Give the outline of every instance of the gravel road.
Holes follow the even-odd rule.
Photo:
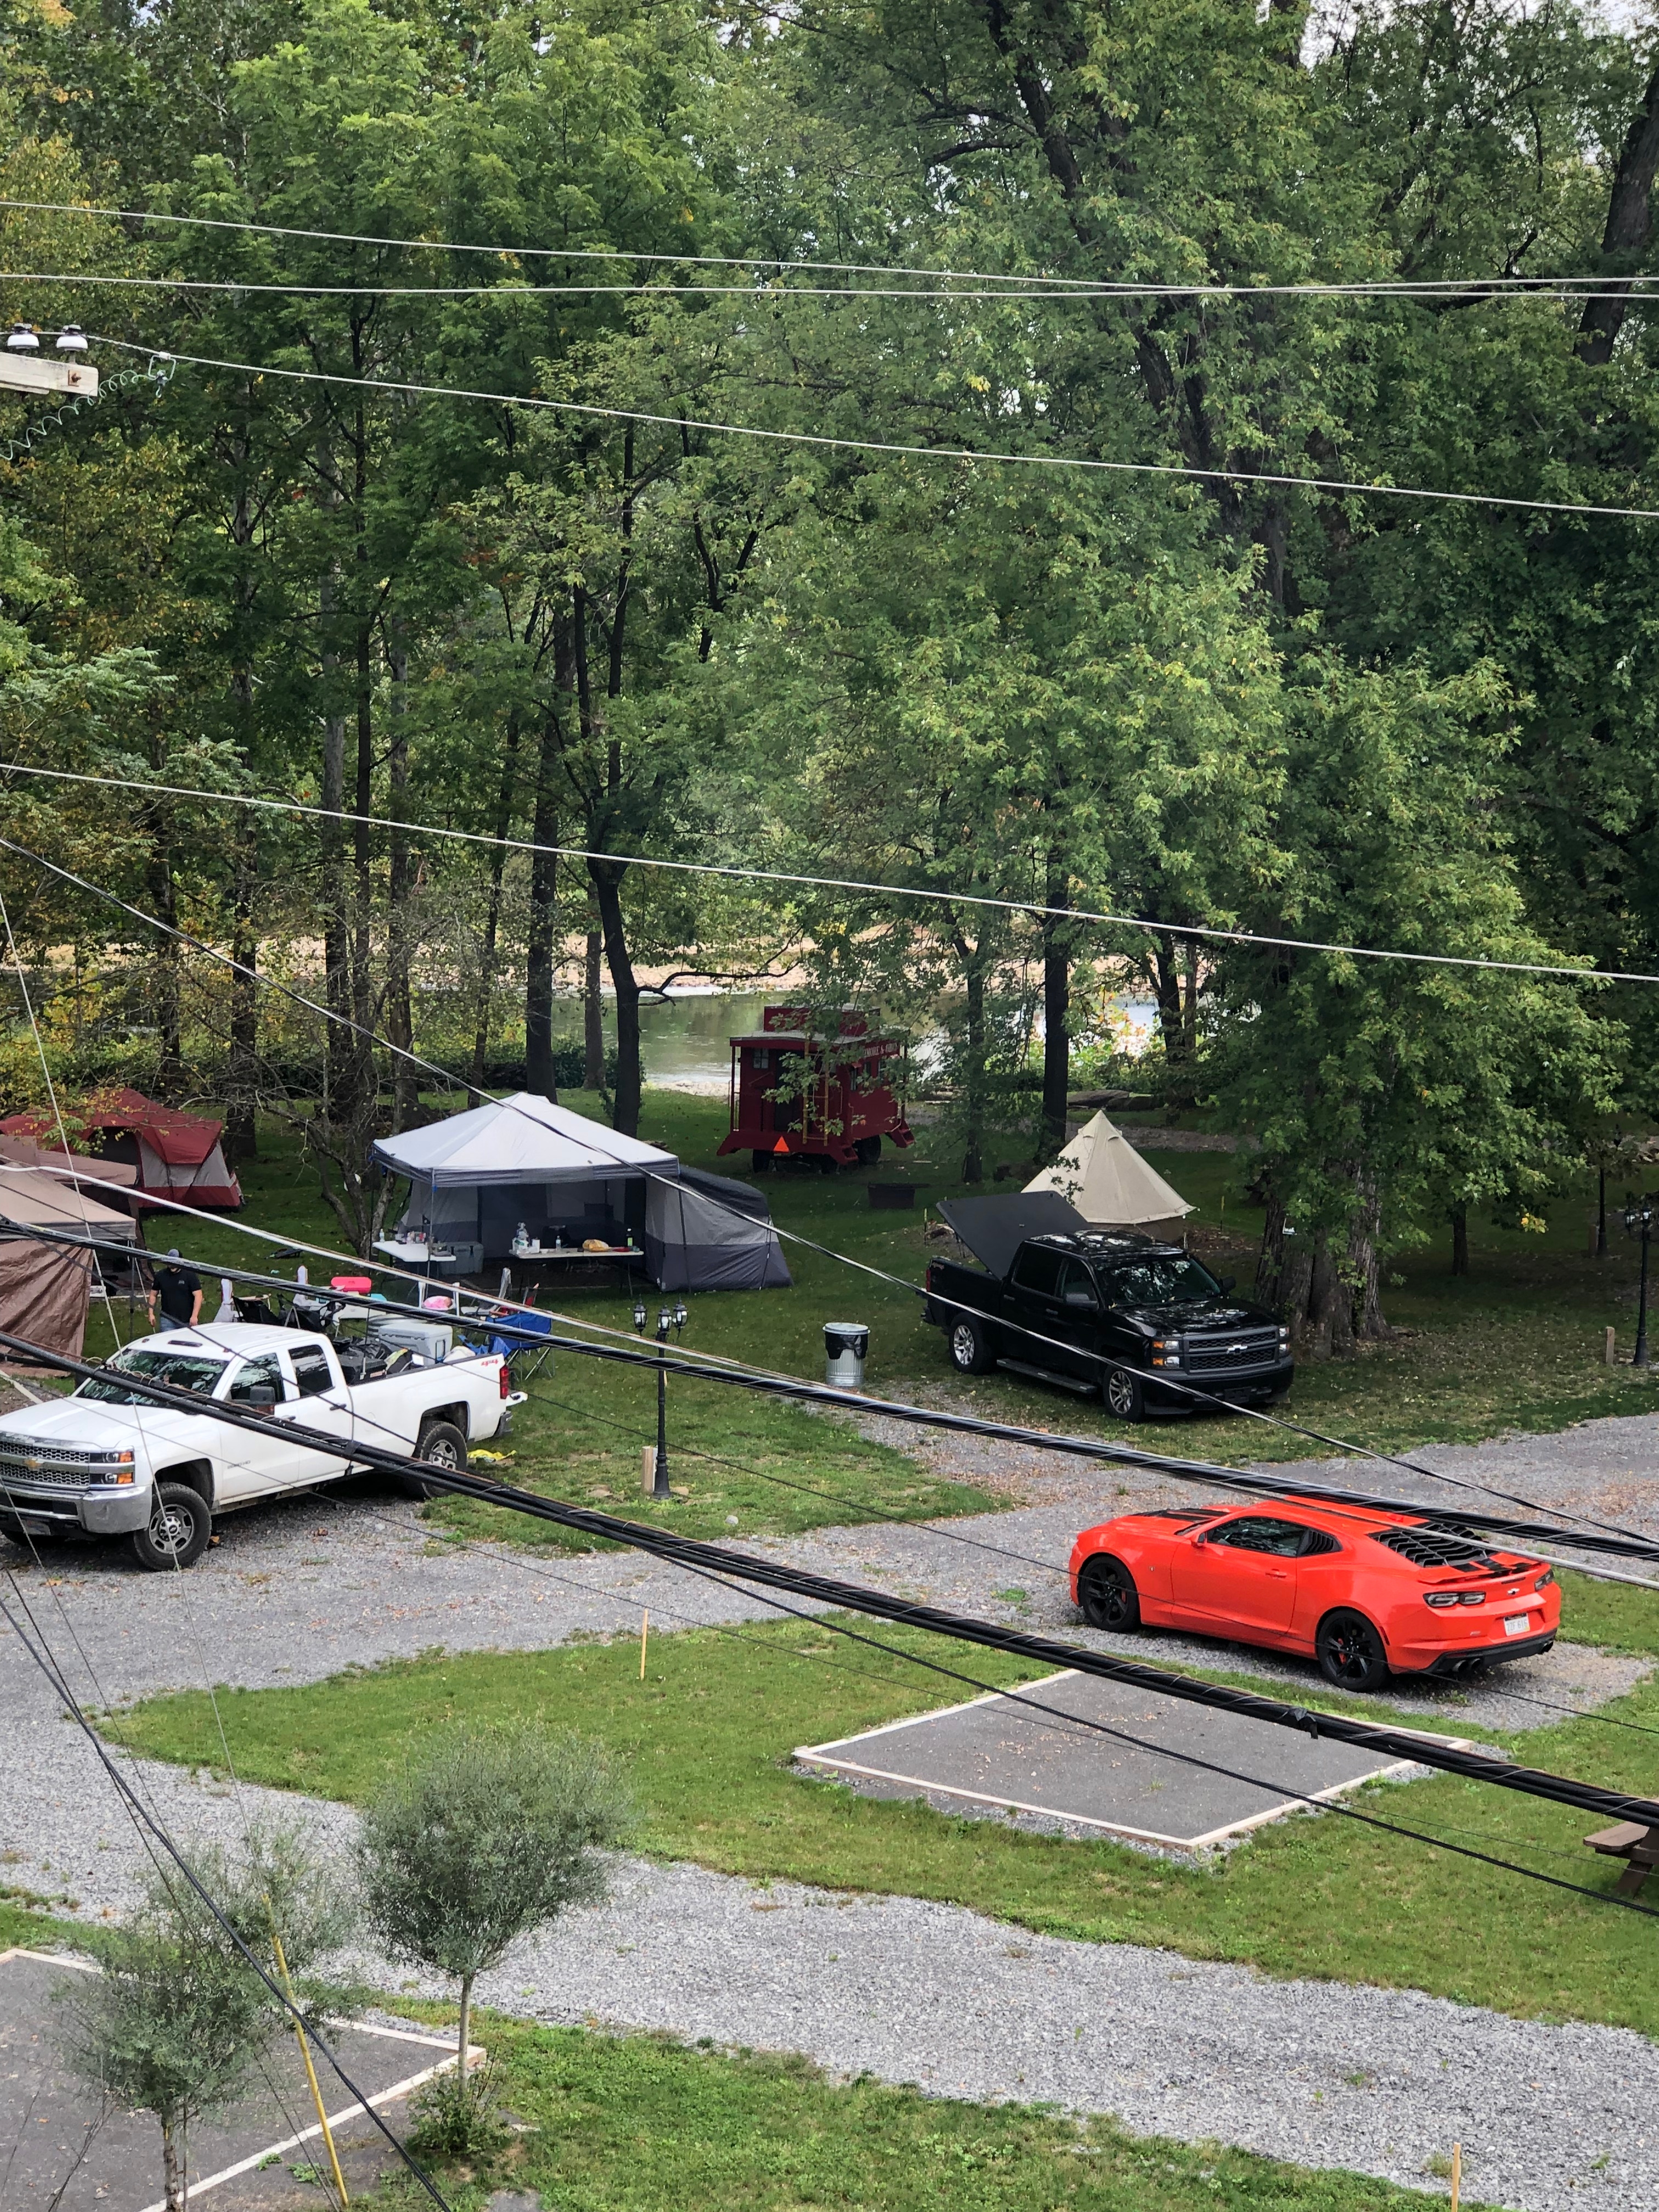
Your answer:
[[[1229,2142],[1425,2185],[1427,2159],[1462,2139],[1470,2195],[1547,2212],[1588,2200],[1659,2208],[1659,2162],[1648,2154],[1659,2053],[1639,2036],[1582,2027],[1545,2028],[1413,1994],[1285,1982],[1152,1951],[1033,1938],[958,1909],[899,1899],[836,1899],[783,1886],[766,1892],[693,1868],[629,1865],[618,1901],[509,1961],[489,1990],[492,2001],[540,2018],[586,2018],[806,2052],[836,2071],[871,2070],[952,2094],[1030,2096],[1118,2114],[1133,2129]],[[80,1693],[100,1705],[212,1680],[251,1686],[293,1684],[424,1650],[547,1649],[578,1632],[631,1630],[647,1605],[655,1626],[767,1616],[763,1602],[617,1554],[526,1561],[434,1542],[408,1505],[360,1486],[335,1499],[289,1499],[227,1521],[222,1544],[186,1577],[145,1577],[116,1553],[69,1547],[42,1568],[4,1556]],[[922,1447],[931,1465],[1004,1489],[1012,1510],[949,1524],[970,1546],[913,1526],[830,1529],[768,1547],[824,1570],[1099,1642],[1075,1625],[1058,1573],[1079,1526],[1164,1494],[1158,1485],[1045,1455],[950,1437]],[[100,1915],[128,1899],[137,1856],[102,1773],[10,1634],[0,1638],[0,1697],[7,1718],[0,1877]],[[1600,1421],[1559,1436],[1421,1455],[1437,1467],[1609,1518],[1659,1526],[1659,1419]],[[1462,1699],[1399,1691],[1415,1711],[1518,1727],[1556,1717],[1526,1698],[1587,1708],[1621,1692],[1644,1670],[1639,1663],[1566,1645]],[[234,1799],[173,1769],[145,1768],[145,1784],[181,1833],[238,1832]],[[1255,1670],[1308,1688],[1312,1671],[1198,1639],[1156,1637],[1125,1645],[1147,1656]],[[318,1806],[315,1817],[343,1838],[350,1816]],[[1201,1455],[1198,1428],[1170,1440]]]

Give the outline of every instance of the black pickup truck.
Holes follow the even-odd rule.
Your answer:
[[[1287,1332],[1267,1310],[1233,1298],[1231,1278],[1218,1279],[1184,1249],[1127,1231],[1091,1229],[1058,1193],[945,1201],[939,1210],[983,1268],[939,1260],[928,1267],[924,1318],[945,1329],[951,1364],[966,1375],[1000,1367],[1083,1393],[1098,1392],[1118,1419],[1136,1421],[1151,1412],[1194,1411],[1208,1395],[1255,1405],[1284,1395],[1294,1378]]]

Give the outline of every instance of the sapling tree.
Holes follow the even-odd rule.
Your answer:
[[[365,1808],[356,1844],[359,1873],[368,1923],[391,1957],[450,1978],[459,1984],[459,2062],[447,2106],[458,2150],[487,2126],[478,2100],[469,2094],[465,2062],[474,1985],[478,1974],[496,1966],[516,1939],[549,1923],[570,1906],[599,1903],[609,1888],[606,1850],[620,1840],[629,1820],[629,1802],[623,1783],[605,1747],[532,1722],[501,1727],[462,1721],[442,1733],[385,1784]]]
[[[58,2042],[70,2068],[112,2104],[155,2115],[161,2130],[167,2212],[183,2212],[187,2202],[189,2136],[196,2120],[231,2106],[244,2092],[264,2051],[293,2021],[177,1868],[164,1862],[151,1876],[137,1910],[125,1922],[91,1937],[103,1971],[69,1977],[58,1995]],[[319,1974],[319,1965],[348,1939],[355,1915],[337,1870],[325,1868],[302,1831],[273,1826],[254,1832],[235,1863],[212,1849],[196,1855],[197,1876],[255,1958],[270,1962],[273,1927],[280,1933],[301,2010],[312,2018],[361,2008],[362,1993]]]

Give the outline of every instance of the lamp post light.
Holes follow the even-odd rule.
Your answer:
[[[667,1501],[670,1497],[666,1430],[666,1370],[665,1348],[671,1328],[678,1339],[688,1318],[688,1310],[683,1301],[677,1301],[672,1308],[663,1306],[656,1315],[655,1341],[663,1350],[657,1363],[657,1435],[652,1498],[657,1501]],[[644,1335],[648,1313],[643,1298],[637,1298],[632,1315],[636,1333]]]
[[[1632,1364],[1634,1368],[1646,1368],[1650,1364],[1647,1328],[1650,1246],[1656,1220],[1659,1218],[1659,1207],[1651,1195],[1644,1194],[1638,1197],[1627,1197],[1623,1219],[1626,1233],[1639,1238],[1641,1253],[1637,1334]]]

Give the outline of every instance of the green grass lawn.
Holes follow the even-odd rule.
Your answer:
[[[1602,1330],[1611,1322],[1630,1342],[1632,1252],[1621,1241],[1606,1262],[1585,1256],[1583,1203],[1564,1201],[1546,1236],[1471,1223],[1471,1275],[1453,1280],[1438,1249],[1400,1258],[1387,1294],[1389,1316],[1404,1335],[1353,1360],[1304,1366],[1285,1413],[1291,1419],[1389,1451],[1433,1441],[1474,1441],[1515,1428],[1546,1431],[1598,1414],[1659,1407],[1659,1383],[1650,1374],[1601,1363]],[[1117,1429],[1098,1406],[1007,1375],[964,1383],[947,1369],[940,1333],[922,1324],[915,1296],[797,1243],[787,1245],[792,1289],[692,1296],[687,1345],[813,1377],[822,1375],[823,1322],[853,1317],[872,1328],[867,1386],[874,1392],[938,1391],[988,1417],[1142,1442],[1152,1449],[1232,1461],[1296,1459],[1323,1447],[1246,1418],[1207,1416]],[[670,1434],[673,1480],[690,1494],[659,1512],[691,1534],[775,1534],[884,1514],[911,1517],[984,1510],[998,1501],[973,1488],[924,1480],[907,1455],[866,1442],[844,1425],[714,1385],[676,1378],[671,1387]],[[649,1374],[564,1354],[517,1419],[511,1475],[529,1487],[638,1509],[640,1446],[655,1427],[654,1382]],[[924,1214],[871,1211],[866,1176],[781,1172],[761,1178],[780,1226],[917,1284],[931,1254]],[[242,1169],[247,1219],[271,1231],[270,1243],[222,1225],[189,1224],[168,1232],[204,1267],[234,1260],[260,1267],[283,1237],[338,1246],[339,1234],[291,1130],[265,1129],[262,1158]],[[1196,1206],[1195,1223],[1241,1237],[1237,1256],[1218,1263],[1249,1282],[1261,1218],[1239,1201],[1239,1163],[1227,1154],[1159,1154],[1159,1164]],[[721,1103],[670,1091],[647,1091],[642,1133],[694,1164],[731,1169],[714,1155],[726,1123]],[[915,1185],[921,1208],[960,1186],[925,1128],[913,1152],[884,1159],[881,1176]],[[437,1501],[427,1515],[460,1531],[562,1547],[574,1540],[462,1502]],[[612,1291],[565,1294],[562,1309],[632,1336],[632,1297]],[[572,1093],[566,1103],[597,1115],[595,1097]],[[100,1320],[89,1342],[108,1348]],[[743,1462],[717,1467],[697,1452]]]
[[[1164,1945],[1193,1956],[1249,1961],[1271,1972],[1409,1986],[1531,2017],[1601,2020],[1659,2034],[1653,1922],[1338,1816],[1287,1819],[1207,1868],[1176,1864],[1110,1844],[1078,1844],[870,1798],[790,1771],[792,1751],[971,1693],[855,1645],[817,1623],[676,1633],[653,1641],[642,1684],[635,1641],[581,1643],[541,1654],[443,1656],[347,1674],[306,1688],[221,1692],[218,1709],[243,1778],[358,1802],[425,1732],[453,1716],[538,1713],[606,1740],[629,1760],[641,1809],[641,1847],[756,1880],[793,1879],[836,1889],[896,1893],[963,1904],[1048,1934]],[[1620,1870],[1583,1850],[1585,1815],[1450,1777],[1407,1785],[1375,1785],[1353,1801],[1364,1810],[1607,1893]],[[1586,1717],[1526,1735],[1526,1761],[1645,1796],[1653,1788],[1652,1736]],[[108,1732],[143,1753],[194,1765],[222,1760],[207,1698],[195,1693],[153,1700],[108,1721]],[[1033,1670],[995,1655],[880,1629],[884,1640],[929,1654],[989,1683],[1028,1680]],[[1659,1634],[1640,1593],[1600,1586],[1601,1619],[1632,1650],[1659,1650]],[[1659,1686],[1645,1684],[1607,1711],[1645,1732],[1659,1728]]]
[[[496,2187],[538,2191],[544,2203],[577,2212],[806,2212],[809,2206],[911,2212],[1400,2212],[1423,2201],[1414,2192],[1345,2172],[1310,2171],[1218,2146],[1130,2137],[1106,2119],[1079,2124],[1042,2109],[930,2098],[866,2078],[839,2085],[798,2057],[684,2048],[665,2039],[533,2028],[483,2014],[478,2032],[503,2071],[503,2100],[526,2129],[506,2154],[479,2170],[439,2169],[455,2212],[477,2212]],[[428,2202],[406,2177],[386,2185],[372,2202],[400,2208]]]

